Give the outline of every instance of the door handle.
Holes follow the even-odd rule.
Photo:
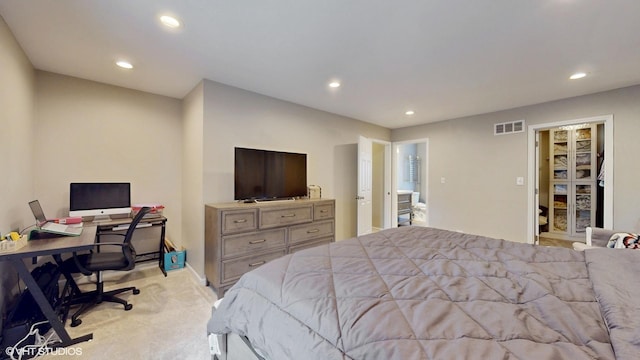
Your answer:
[[[362,196],[356,196],[357,197],[354,199],[358,200],[363,200],[366,198]]]

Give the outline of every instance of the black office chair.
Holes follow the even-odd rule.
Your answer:
[[[75,293],[71,295],[66,305],[69,306],[82,304],[80,308],[71,316],[71,327],[79,326],[82,322],[78,317],[85,312],[104,301],[123,304],[125,311],[131,310],[133,306],[126,301],[115,296],[124,292],[131,291],[135,295],[139,294],[140,290],[134,287],[129,287],[105,292],[103,288],[103,271],[109,270],[122,271],[127,271],[132,270],[135,266],[135,260],[136,254],[135,249],[131,243],[132,237],[137,225],[146,214],[150,211],[150,207],[143,207],[132,221],[126,233],[124,234],[112,234],[124,236],[124,239],[122,243],[111,242],[95,243],[95,250],[85,254],[78,254],[74,252],[72,257],[63,262],[63,272],[74,273],[81,273],[88,276],[96,272],[97,280],[97,286],[96,290],[85,293]],[[115,247],[114,246],[122,248],[122,252],[108,252],[100,251],[101,248]],[[77,285],[71,283],[71,287],[77,289]]]

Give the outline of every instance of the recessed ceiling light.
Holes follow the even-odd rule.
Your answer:
[[[329,87],[333,88],[337,88],[341,86],[341,84],[339,82],[335,81],[330,83],[329,82]]]
[[[571,75],[570,78],[572,80],[580,79],[586,77],[587,74],[583,72],[579,72]]]
[[[133,66],[130,62],[122,60],[120,60],[116,62],[116,65],[122,68],[127,69],[132,69],[133,67]]]
[[[174,17],[168,15],[164,15],[159,17],[162,24],[168,27],[173,28],[177,28],[181,26],[181,24],[179,20],[178,20]]]
[[[409,110],[405,112],[405,116],[406,115],[410,116],[415,114],[415,111],[411,110]]]

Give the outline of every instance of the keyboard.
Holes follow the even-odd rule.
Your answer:
[[[129,224],[123,224],[125,225],[121,225],[113,227],[112,230],[113,231],[128,230],[129,226]],[[138,228],[150,227],[154,224],[150,223],[140,223],[135,227]]]
[[[50,222],[49,222],[42,226],[42,229],[60,233],[81,234],[82,228],[83,227],[64,225],[66,224],[61,224]]]

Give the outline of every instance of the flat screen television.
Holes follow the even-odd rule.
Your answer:
[[[94,221],[109,220],[111,215],[127,215],[131,213],[131,208],[130,183],[70,183],[70,201],[69,216],[80,216],[85,217],[94,216]]]
[[[235,147],[234,200],[270,200],[302,197],[307,195],[307,154]]]

